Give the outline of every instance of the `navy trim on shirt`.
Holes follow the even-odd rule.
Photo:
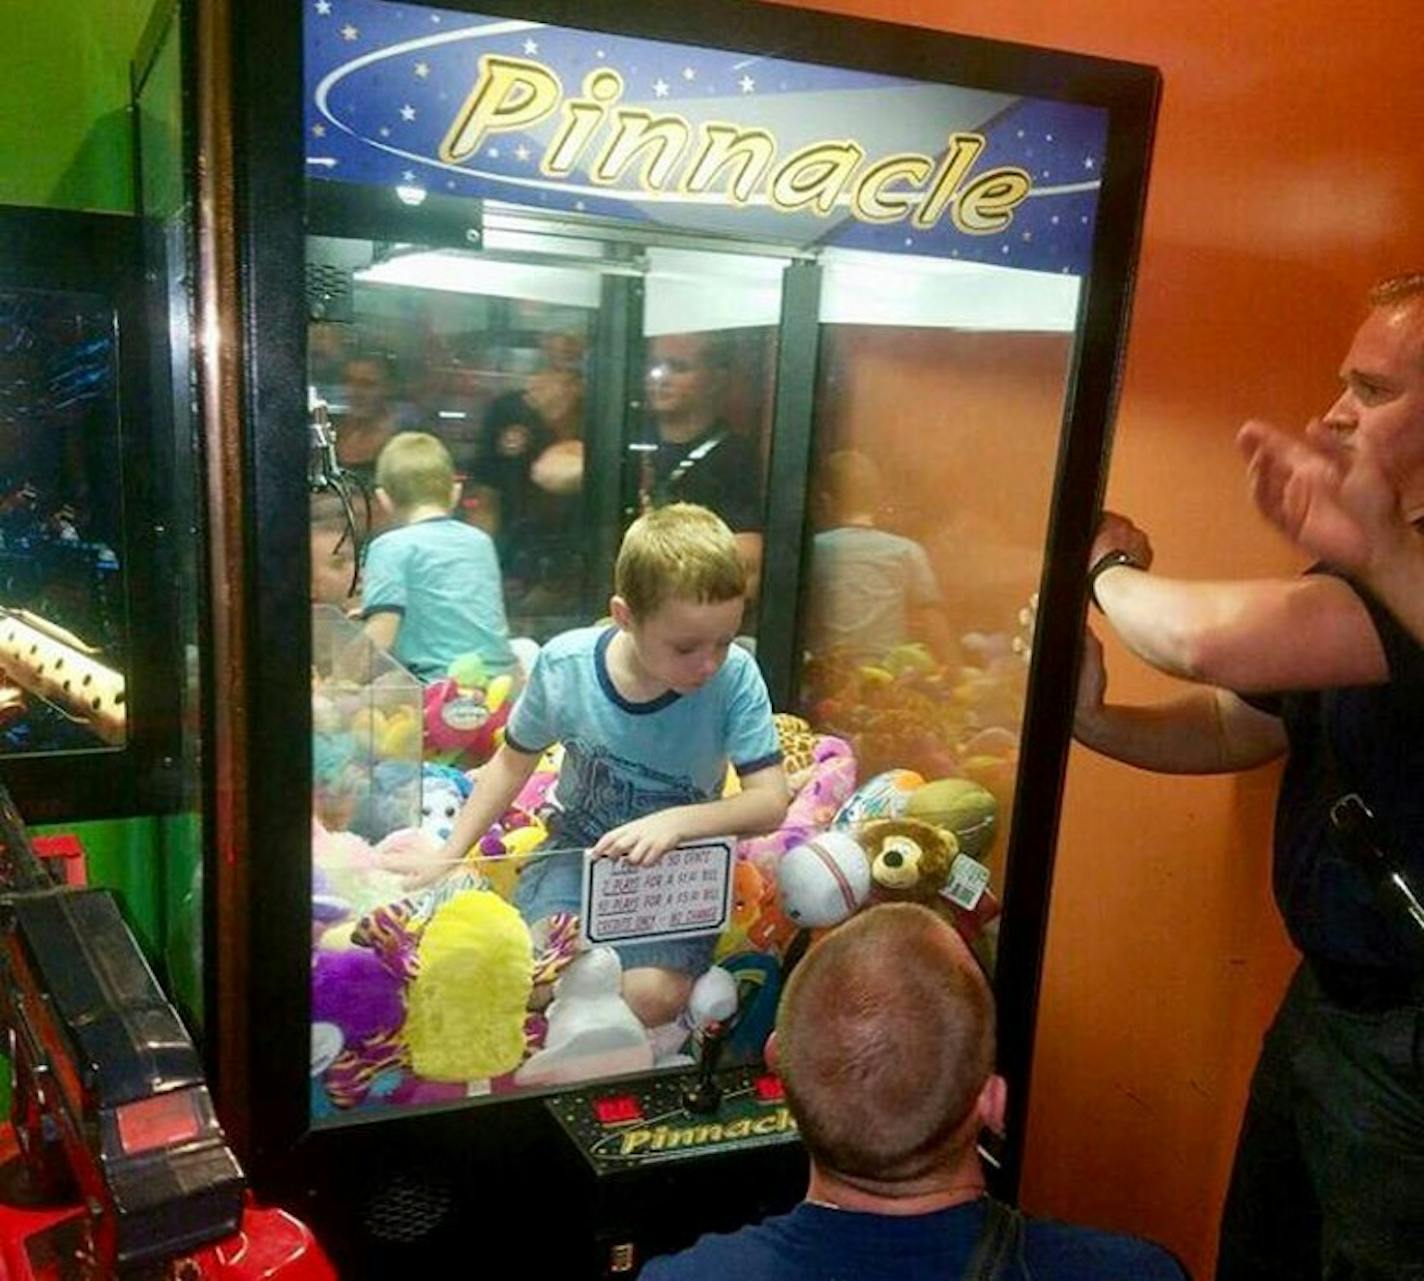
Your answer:
[[[606,654],[617,629],[611,626],[601,634],[596,643],[594,657],[595,670],[599,684],[606,697],[621,710],[636,715],[648,714],[663,710],[682,696],[671,688],[650,701],[639,703],[628,701],[617,691],[608,672]]]
[[[375,605],[362,612],[359,617],[363,621],[383,613],[392,613],[402,617],[406,611],[404,605],[390,604]]]
[[[513,750],[524,754],[541,756],[549,747],[538,749],[526,747],[510,735],[506,726],[504,741]]]
[[[744,777],[779,763],[784,759],[783,752],[778,748],[775,752],[747,763],[733,763],[738,777]]]

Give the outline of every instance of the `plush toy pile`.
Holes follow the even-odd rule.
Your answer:
[[[511,901],[517,871],[548,837],[547,820],[560,760],[557,747],[541,763],[511,808],[457,868],[419,892],[405,889],[411,873],[430,871],[478,775],[395,755],[379,760],[384,785],[353,807],[325,804],[313,826],[313,1106],[317,1113],[371,1104],[423,1101],[577,1080],[593,1072],[638,1070],[664,1061],[659,1034],[674,1050],[689,1033],[687,1021],[651,1033],[641,1027],[619,995],[620,969],[614,953],[580,952],[578,918],[563,916],[537,945]],[[997,905],[990,874],[1002,807],[980,755],[1009,766],[1015,752],[1010,733],[1000,726],[972,726],[964,716],[958,738],[941,729],[935,760],[953,766],[930,776],[901,764],[876,773],[857,789],[857,749],[843,736],[817,733],[806,720],[784,715],[775,718],[793,798],[780,829],[738,843],[731,922],[718,942],[716,971],[738,1008],[726,1061],[757,1057],[775,1014],[783,963],[800,937],[833,927],[870,903],[906,898],[932,905],[980,947],[991,947]],[[911,663],[883,685],[907,706],[927,696],[933,673]],[[552,987],[555,1000],[540,1014],[538,994]],[[445,690],[439,707],[466,696]],[[374,736],[381,725],[368,717],[364,727]],[[507,709],[495,692],[493,714]]]
[[[1024,642],[1018,637],[967,635],[961,643],[965,660],[956,666],[935,663],[923,646],[913,644],[897,647],[879,664],[856,663],[834,653],[809,661],[805,674],[805,704],[816,721],[850,744],[865,776],[905,767],[929,779],[955,776],[973,779],[999,795],[1010,786],[1016,766],[1027,676]]]

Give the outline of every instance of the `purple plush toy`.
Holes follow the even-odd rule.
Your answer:
[[[318,951],[313,958],[312,1018],[314,1022],[330,1022],[341,1028],[347,1046],[352,1047],[374,1036],[394,1032],[405,1020],[403,984],[371,949],[363,946],[333,951]]]

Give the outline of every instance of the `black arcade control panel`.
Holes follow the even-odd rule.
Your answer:
[[[696,1110],[688,1104],[688,1077],[677,1074],[633,1082],[621,1088],[607,1083],[557,1096],[546,1101],[550,1111],[598,1176],[703,1156],[799,1142],[799,1136],[779,1079],[761,1067],[747,1067],[716,1074],[721,1097],[711,1110]]]

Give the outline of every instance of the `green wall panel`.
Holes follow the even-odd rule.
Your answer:
[[[130,62],[156,0],[0,0],[0,48],[4,48],[4,75],[0,77],[0,203],[126,212],[134,208],[132,161],[128,117]]]

